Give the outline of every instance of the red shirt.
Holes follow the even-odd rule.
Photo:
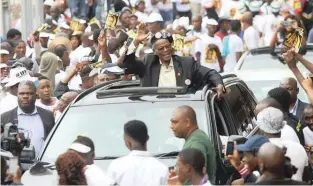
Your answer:
[[[221,38],[222,41],[224,37],[228,35],[229,34],[225,34],[219,31],[215,33],[215,35]]]

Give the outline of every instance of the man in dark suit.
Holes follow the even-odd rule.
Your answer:
[[[289,93],[291,97],[291,103],[289,107],[289,109],[290,113],[297,117],[297,118],[301,120],[303,119],[304,111],[304,110],[308,104],[303,102],[299,99],[298,100],[297,96],[299,92],[299,88],[298,88],[296,79],[289,77],[291,78],[286,78],[281,81],[280,86],[281,87],[286,89]]]
[[[18,107],[14,108],[14,109],[1,114],[1,128],[3,129],[7,123],[16,123],[17,119],[19,129],[21,129],[21,132],[25,132],[29,137],[31,141],[31,145],[34,145],[36,157],[38,155],[42,147],[43,147],[44,141],[53,127],[55,123],[53,113],[49,111],[39,107],[35,107],[36,95],[36,87],[32,81],[24,81],[19,84],[17,97],[18,99]]]
[[[138,28],[137,37],[128,49],[128,55],[125,56],[122,66],[127,68],[126,73],[140,75],[142,86],[149,87],[172,87],[181,86],[190,88],[194,90],[201,89],[205,84],[215,88],[217,92],[218,97],[222,96],[224,92],[224,87],[222,79],[219,73],[214,70],[202,66],[191,57],[185,57],[173,55],[173,48],[172,50],[173,39],[171,35],[165,32],[157,32],[151,39],[151,43],[153,47],[154,54],[150,54],[146,55],[143,61],[137,60],[134,53],[130,54],[131,46],[137,47],[140,43],[147,39],[148,35],[145,32],[145,28]]]

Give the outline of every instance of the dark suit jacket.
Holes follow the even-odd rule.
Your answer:
[[[191,57],[184,57],[173,55],[172,58],[175,72],[176,80],[176,85],[179,86],[192,88],[197,90],[202,88],[203,86],[207,84],[210,86],[216,86],[219,84],[223,85],[222,76],[216,71],[202,66],[198,63]],[[159,76],[161,65],[158,56],[151,54],[147,54],[143,60],[144,61],[137,60],[134,53],[126,56],[125,58],[123,66],[127,68],[126,73],[139,75],[141,82],[142,86],[147,87],[158,87]],[[191,81],[191,83],[189,86],[185,84],[186,79]]]
[[[298,106],[296,111],[296,115],[298,119],[302,120],[303,119],[304,111],[304,109],[310,104],[300,101],[302,100],[298,100]]]
[[[46,138],[53,127],[55,123],[53,113],[40,107],[36,107],[39,115],[41,119],[44,126],[44,139],[46,139]],[[9,123],[13,123],[14,120],[18,119],[17,112],[18,107],[17,107],[12,110],[6,112],[2,114],[1,115],[1,127],[6,124]]]

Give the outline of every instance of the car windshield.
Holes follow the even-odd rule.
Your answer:
[[[148,151],[154,154],[165,153],[173,151],[181,151],[185,140],[176,138],[170,128],[170,118],[175,108],[184,105],[188,105],[196,110],[198,123],[199,128],[205,131],[208,131],[208,125],[205,112],[205,107],[203,101],[177,101],[175,102],[149,102],[114,104],[98,105],[94,105],[75,107],[70,108],[62,120],[46,148],[41,160],[47,162],[54,162],[60,154],[64,153],[70,145],[77,137],[79,135],[84,135],[90,137],[93,141],[95,145],[95,153],[98,158],[109,156],[118,157],[128,154],[129,152],[124,143],[123,136],[123,126],[127,121],[136,119],[141,120],[146,123],[150,137],[148,143]]]
[[[268,91],[274,88],[279,86],[280,82],[279,80],[275,81],[276,80],[264,80],[260,81],[245,81],[245,82],[254,94],[258,101],[260,101],[265,98],[267,97],[267,95]],[[299,91],[298,98],[303,101],[309,103],[308,97],[307,97],[305,92],[300,86]]]
[[[246,56],[240,68],[240,70],[244,70],[261,69],[277,69],[288,68],[286,64],[281,63],[280,61],[269,54],[262,54],[254,55],[250,54]],[[313,59],[313,52],[311,51],[312,52],[307,52],[307,53],[304,57],[309,60],[312,59]],[[301,64],[299,62],[298,66],[300,70],[302,70],[306,68]]]

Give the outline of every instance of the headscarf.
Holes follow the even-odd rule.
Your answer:
[[[57,69],[58,63],[58,57],[53,53],[49,52],[45,52],[42,56],[41,58],[40,67],[40,73],[44,76],[45,76],[51,81],[53,89],[54,91],[55,81],[55,77]]]

